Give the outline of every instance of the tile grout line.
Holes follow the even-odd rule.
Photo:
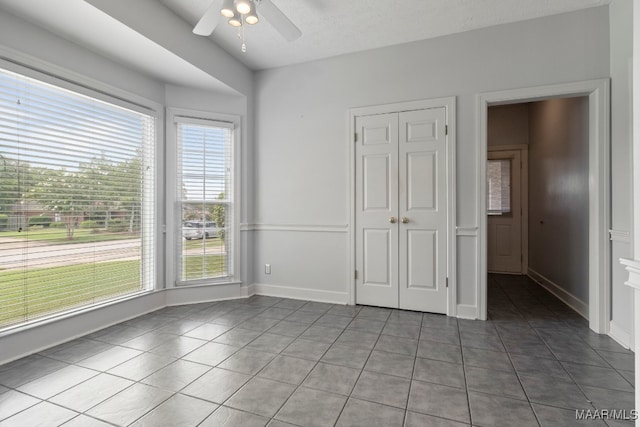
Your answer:
[[[249,382],[255,378],[261,378],[257,376],[259,375],[259,373],[263,371],[276,357],[281,356],[279,355],[290,357],[294,357],[296,356],[292,356],[282,355],[282,351],[286,350],[291,344],[301,337],[304,332],[305,332],[314,325],[316,321],[329,311],[330,309],[327,310],[327,311],[323,313],[318,313],[322,315],[318,317],[315,321],[308,325],[308,327],[302,332],[296,336],[294,337],[287,336],[288,338],[292,338],[292,340],[281,352],[277,353],[275,353],[276,356],[269,362],[259,370],[256,374],[252,375],[250,379],[248,380],[240,387],[230,396],[220,405],[222,406],[234,396],[240,392]],[[302,385],[304,381],[317,365],[319,363],[319,359],[314,366],[305,377],[300,384],[296,386],[296,387],[290,395],[276,411],[272,417],[267,417],[271,420],[275,420],[275,417],[282,408],[289,400],[293,395]],[[301,308],[305,305],[303,305],[296,310],[288,316],[278,322],[286,320],[289,316],[294,314],[299,311],[301,311]],[[289,385],[293,385],[292,384],[276,380],[272,380],[267,378],[264,378],[269,380],[278,382]],[[249,343],[244,346],[240,348],[242,349],[246,347],[251,343]],[[269,328],[267,331],[263,331],[261,335],[268,332]],[[329,350],[330,346],[329,346],[323,355]],[[258,416],[264,417],[264,415],[256,414],[254,415],[260,415]],[[221,361],[216,367],[220,364],[224,362],[225,361]],[[310,360],[308,359],[301,359],[304,360]],[[302,311],[308,313],[310,313],[306,311]],[[221,369],[225,369],[223,368],[218,368]],[[234,371],[229,371],[232,372],[236,372]],[[273,326],[275,327],[277,324]],[[228,357],[232,357],[232,355]],[[258,338],[257,336],[256,339]],[[226,360],[229,358],[225,359]],[[244,411],[247,412],[249,411]]]
[[[382,332],[386,326],[391,315],[390,313],[389,313],[375,343],[369,352],[369,354],[362,367],[351,389],[339,414],[334,423],[334,427],[336,426],[349,401],[352,397],[353,392],[364,371],[365,368],[372,354],[375,347],[380,339]],[[349,325],[356,319],[357,315],[355,315],[349,324],[344,329],[340,336],[347,331]],[[358,313],[359,314],[362,312],[363,308],[361,308]],[[339,336],[336,340],[336,343],[339,338]]]
[[[542,336],[538,330],[538,328],[531,326],[530,322],[526,321],[533,333],[542,341],[545,346],[551,353],[555,359],[549,359],[559,363],[565,373],[571,378],[574,385],[577,386],[587,402],[595,409],[595,405],[588,399],[584,390],[575,380],[566,369],[565,367],[557,357],[547,342]],[[540,426],[542,424],[537,413],[533,407],[533,403],[530,398],[528,393],[522,382],[521,376],[524,376],[516,368],[512,358],[511,352],[506,351],[519,383],[524,392],[528,402]],[[553,407],[560,409],[567,410],[567,408],[544,403],[540,403],[541,405]],[[505,293],[507,297],[516,308],[518,307],[506,291]],[[503,337],[499,330],[497,331],[504,346]],[[502,289],[503,285],[499,284],[499,285]],[[522,312],[519,308],[518,312]],[[587,345],[589,345],[585,342],[583,343]]]
[[[420,321],[420,325],[418,333],[418,337],[416,345],[416,349],[414,357],[413,367],[410,380],[409,386],[409,390],[407,398],[407,402],[402,426],[406,425],[409,409],[409,404],[411,393],[413,388],[415,371],[418,358],[417,354],[419,349],[420,339],[421,334],[424,321],[424,313],[421,314]]]

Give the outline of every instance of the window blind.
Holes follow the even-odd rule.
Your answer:
[[[180,242],[177,261],[178,283],[199,281],[226,280],[233,275],[232,260],[233,235],[232,212],[234,208],[232,179],[233,173],[232,158],[233,154],[232,145],[233,129],[231,124],[195,119],[177,118],[177,146],[178,180],[177,193],[179,223],[176,228],[180,234],[176,240]]]
[[[83,307],[153,287],[154,279],[154,152],[156,119],[152,116],[9,71],[0,69],[0,329],[76,308]]]
[[[511,159],[501,159],[499,160],[489,160],[487,166],[487,209],[489,215],[499,215],[506,214],[511,212]]]

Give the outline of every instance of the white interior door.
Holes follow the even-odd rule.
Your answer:
[[[356,279],[356,295],[358,304],[392,307],[398,307],[398,229],[397,225],[398,205],[398,114],[383,114],[355,118],[358,137],[356,152],[356,202],[357,222],[356,245],[357,249],[356,268],[359,273]]]
[[[399,170],[400,174],[399,187],[399,288],[400,308],[423,311],[445,313],[447,297],[446,281],[447,277],[447,215],[446,134],[445,126],[446,116],[444,107],[399,113]]]
[[[487,225],[488,231],[487,266],[489,272],[522,274],[522,224],[521,173],[522,169],[521,160],[521,154],[519,150],[510,151],[492,151],[488,152],[487,177],[487,202],[488,216]]]
[[[356,146],[356,303],[363,304],[442,313],[446,312],[447,292],[446,288],[448,243],[447,238],[446,113],[444,107],[424,110],[356,117],[355,124],[357,137]]]

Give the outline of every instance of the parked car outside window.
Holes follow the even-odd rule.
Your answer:
[[[221,228],[217,226],[215,222],[211,221],[204,222],[202,221],[186,221],[183,225],[183,237],[187,240],[207,238],[216,238]]]

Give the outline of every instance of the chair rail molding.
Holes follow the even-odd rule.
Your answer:
[[[462,236],[477,237],[478,235],[478,227],[476,226],[459,226],[457,227],[456,228],[456,235],[458,236]]]
[[[631,235],[629,231],[619,230],[615,230],[611,229],[610,231],[609,229],[610,240],[612,241],[626,243],[631,243]]]
[[[348,233],[348,225],[344,224],[280,224],[258,223],[248,224],[250,223],[243,223],[240,227],[241,231],[277,231],[300,232],[314,232],[337,233]]]
[[[640,260],[621,258],[620,263],[624,265],[629,274],[629,280],[625,281],[625,285],[629,286],[640,292]]]

